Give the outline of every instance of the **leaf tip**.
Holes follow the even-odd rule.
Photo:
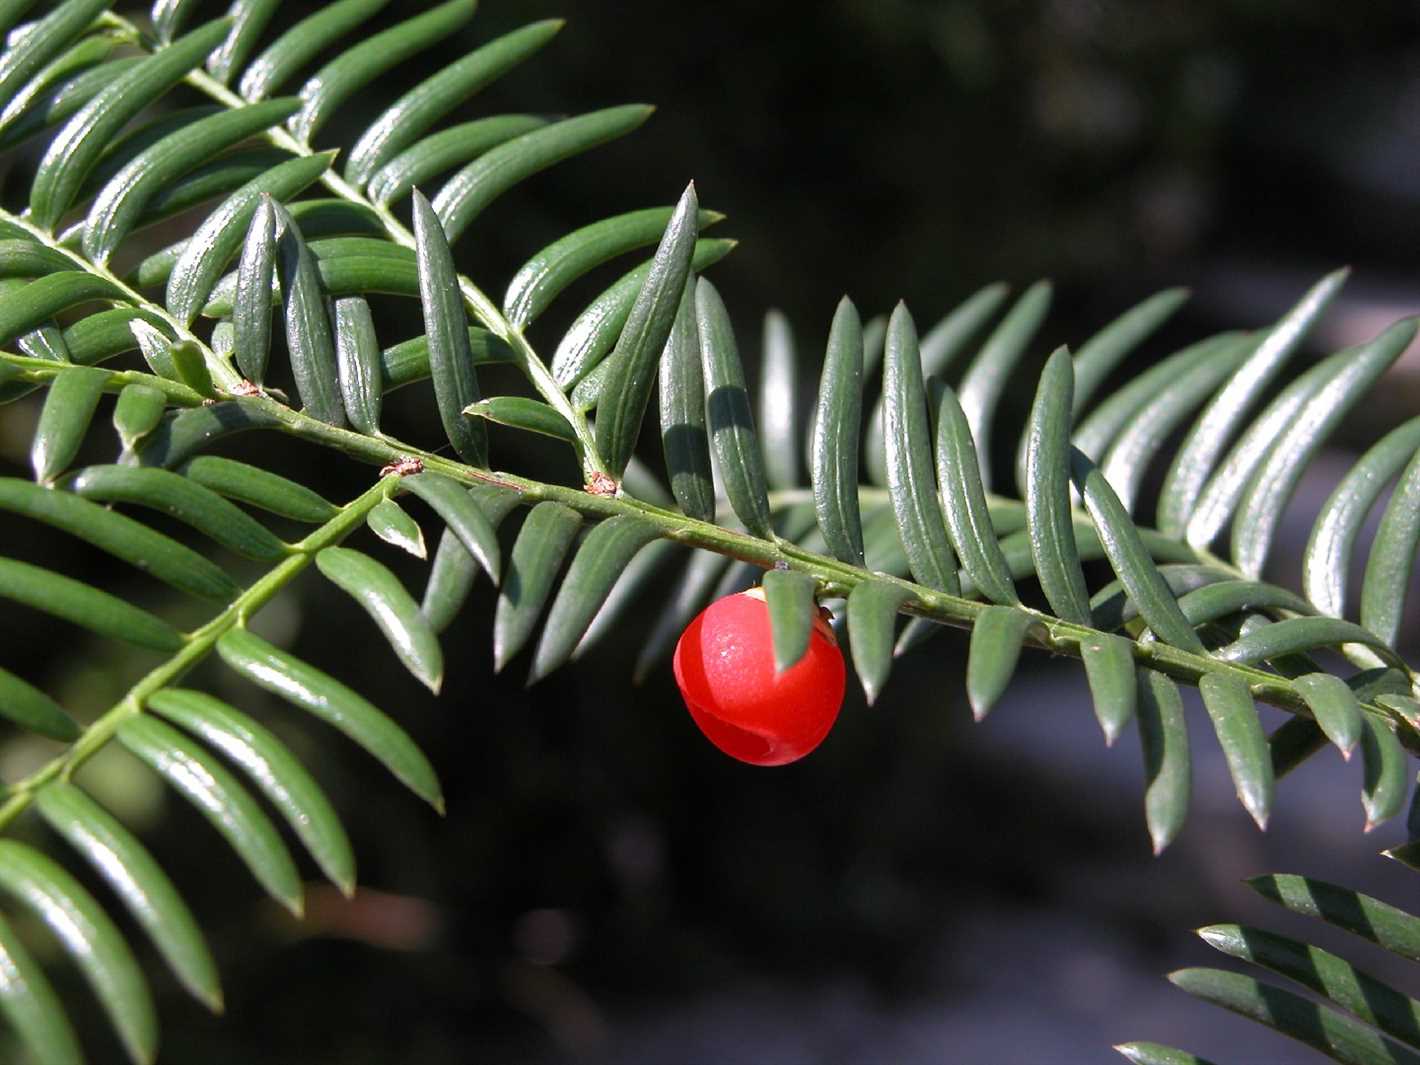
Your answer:
[[[975,691],[968,687],[967,697],[974,723],[979,724],[983,722],[994,707],[995,703],[994,699],[980,692]]]
[[[1224,938],[1226,926],[1220,925],[1210,925],[1196,928],[1194,933],[1211,946],[1215,946]]]
[[[1166,979],[1177,987],[1183,988],[1190,976],[1196,970],[1188,968],[1181,968],[1166,974]]]

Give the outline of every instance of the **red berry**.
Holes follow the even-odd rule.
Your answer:
[[[750,764],[767,766],[791,763],[815,749],[830,732],[841,706],[845,685],[845,663],[831,628],[821,619],[816,619],[807,653],[794,665],[776,676],[768,611],[761,589],[720,598],[699,614],[686,628],[676,647],[673,672],[692,718],[709,740],[726,754]]]

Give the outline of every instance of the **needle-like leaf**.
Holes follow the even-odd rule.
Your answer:
[[[977,591],[998,604],[1014,605],[1018,600],[1009,566],[1002,552],[991,520],[989,506],[980,476],[980,466],[970,427],[953,391],[944,386],[938,395],[936,465],[943,512],[951,538],[966,573]]]
[[[810,471],[818,524],[828,547],[837,558],[852,565],[864,565],[864,545],[858,486],[858,461],[864,366],[863,328],[856,308],[846,295],[838,305],[829,335],[815,413],[810,452]]]
[[[1228,674],[1209,674],[1200,679],[1199,688],[1227,762],[1239,799],[1260,828],[1266,828],[1274,793],[1271,757],[1246,681]]]
[[[962,379],[958,391],[961,403],[977,445],[983,482],[989,486],[992,481],[989,461],[991,432],[997,407],[1008,379],[1042,324],[1051,304],[1053,288],[1049,282],[1041,281],[1031,286],[1018,300],[983,345]]]
[[[882,580],[868,580],[855,586],[848,599],[848,627],[854,664],[864,688],[868,704],[873,703],[886,683],[893,661],[894,628],[897,614],[903,605],[911,600],[911,593],[902,585]]]
[[[182,471],[189,479],[224,496],[293,520],[310,523],[324,523],[337,515],[339,509],[309,488],[261,468],[217,456],[201,456],[186,464]]]
[[[1386,506],[1367,561],[1362,589],[1360,616],[1363,626],[1387,642],[1394,643],[1399,639],[1402,617],[1420,540],[1420,453],[1404,469],[1394,493]]]
[[[218,642],[218,651],[223,660],[240,675],[339,729],[383,764],[412,791],[442,812],[443,805],[442,791],[433,768],[404,730],[361,696],[323,672],[277,648],[244,629],[231,629]]]
[[[170,653],[182,646],[183,638],[179,632],[159,617],[122,599],[68,576],[13,559],[0,558],[0,596],[50,614],[106,637],[157,651]]]
[[[1138,695],[1136,672],[1133,656],[1132,641],[1110,634],[1100,634],[1081,642],[1081,657],[1085,667],[1096,714],[1107,744],[1112,746],[1126,725],[1135,715]]]
[[[529,514],[517,538],[503,582],[494,621],[494,667],[497,672],[522,648],[530,636],[553,588],[563,560],[581,525],[581,516],[564,505],[551,501],[538,504]]]
[[[249,101],[258,101],[285,83],[315,56],[349,31],[363,24],[387,4],[390,0],[336,0],[294,25],[262,52],[246,69],[239,83],[240,94]]]
[[[0,918],[0,1009],[23,1045],[31,1054],[38,1065],[82,1065],[84,1059],[76,1036],[54,990],[40,967],[7,922]]]
[[[1246,576],[1259,576],[1287,506],[1309,460],[1345,416],[1405,350],[1417,332],[1414,319],[1398,322],[1372,341],[1360,347],[1341,372],[1328,380],[1301,408],[1277,438],[1264,462],[1252,479],[1239,504],[1239,517],[1232,529],[1232,561]]]
[[[1066,620],[1088,625],[1090,616],[1089,599],[1072,524],[1069,491],[1070,467],[1069,444],[1073,386],[1073,371],[1069,352],[1062,347],[1051,356],[1042,373],[1027,428],[1025,497],[1030,551],[1043,590],[1055,614]]]
[[[271,562],[284,557],[286,549],[281,540],[253,518],[213,491],[190,479],[164,469],[116,465],[86,467],[78,471],[67,484],[68,489],[83,497],[103,503],[124,502],[158,510],[202,533],[223,546],[246,557]]]
[[[1420,1065],[1420,1056],[1382,1037],[1353,1019],[1328,1006],[1321,1006],[1288,990],[1236,973],[1204,968],[1192,968],[1171,973],[1169,979],[1187,993],[1254,1020],[1320,1051],[1327,1056],[1347,1065]]]
[[[321,573],[357,601],[376,623],[396,654],[411,673],[433,692],[438,693],[443,677],[443,655],[436,635],[412,598],[394,574],[380,562],[360,552],[341,547],[327,547],[317,554],[316,563]]]
[[[117,1030],[130,1059],[136,1063],[151,1063],[156,1053],[158,1032],[154,1006],[146,981],[121,932],[81,884],[55,862],[29,846],[12,840],[0,840],[0,889],[17,900],[48,926],[86,977]]]
[[[1139,670],[1137,712],[1146,773],[1145,812],[1155,855],[1160,854],[1179,833],[1186,817],[1191,793],[1191,759],[1181,697],[1173,681],[1151,669]]]
[[[500,549],[493,524],[470,493],[456,482],[437,474],[424,473],[401,478],[399,490],[411,492],[432,507],[494,582],[500,581]]]
[[[202,692],[171,688],[156,693],[148,699],[149,708],[196,736],[238,766],[283,816],[327,876],[348,897],[355,888],[355,869],[351,845],[337,816],[320,787],[290,751],[276,736],[239,711]]]
[[[656,527],[629,516],[615,516],[596,525],[582,542],[550,610],[530,673],[529,683],[535,683],[567,661],[626,566],[639,550],[658,536]]]
[[[898,303],[889,323],[884,364],[885,439],[887,450],[888,488],[901,540],[915,578],[922,584],[954,594],[959,591],[956,563],[938,502],[924,387],[915,326],[905,305]]]
[[[1014,675],[1025,637],[1037,619],[1031,614],[1012,606],[992,606],[984,609],[978,616],[972,631],[966,678],[967,695],[975,718],[980,723],[1004,693]]]
[[[440,416],[447,437],[460,457],[474,466],[488,467],[486,431],[480,421],[464,416],[464,409],[481,398],[468,339],[468,322],[446,233],[429,202],[416,191],[413,200],[414,224],[419,270],[419,283],[425,328],[429,343],[429,365]]]
[[[108,381],[108,374],[98,369],[74,368],[59,374],[48,391],[30,447],[30,457],[36,481],[45,484],[52,482],[67,469],[77,455],[97,408],[99,400]]]
[[[798,663],[808,649],[818,611],[816,599],[817,583],[810,575],[789,570],[771,570],[764,575],[763,587],[770,620],[776,674],[789,669]]]
[[[141,924],[184,987],[214,1012],[221,1012],[223,1000],[215,963],[194,917],[170,880],[143,845],[112,815],[79,788],[57,780],[37,792],[35,806],[47,824],[79,851],[108,882],[136,920]]]
[[[566,159],[634,131],[650,117],[653,109],[644,105],[624,105],[569,118],[513,139],[483,154],[452,177],[441,189],[434,202],[434,209],[450,240],[457,240],[482,211],[509,189],[536,173]]]
[[[561,28],[564,22],[554,19],[531,23],[490,42],[424,80],[388,107],[364,132],[351,149],[345,165],[345,179],[362,186],[382,165],[420,137],[448,112],[545,46]]]
[[[704,521],[713,520],[715,509],[713,478],[707,430],[702,359],[695,310],[695,277],[690,275],[669,337],[661,354],[658,375],[662,447],[671,489],[676,501],[688,516]]]
[[[446,527],[441,535],[430,570],[420,609],[437,633],[445,630],[464,606],[473,587],[480,565],[451,527]],[[517,495],[513,492],[482,486],[470,490],[467,495],[484,516],[490,531],[494,533],[503,519],[517,504]]]
[[[291,97],[213,114],[187,123],[137,154],[102,186],[90,207],[84,223],[82,245],[89,260],[105,265],[127,235],[140,223],[152,202],[163,189],[225,150],[271,127],[296,111],[300,103]]]
[[[366,516],[366,524],[379,538],[420,559],[427,558],[427,549],[422,531],[419,526],[398,503],[388,498],[382,500],[373,507]]]
[[[51,230],[76,199],[81,185],[113,138],[130,120],[193,69],[222,41],[229,29],[228,19],[211,21],[112,79],[73,117],[51,143],[36,172],[30,191],[30,208],[38,225]]]
[[[1320,280],[1259,342],[1245,361],[1230,377],[1198,417],[1177,453],[1161,494],[1157,522],[1159,529],[1167,535],[1179,535],[1184,529],[1207,480],[1232,435],[1256,399],[1271,382],[1343,285],[1349,271],[1339,270]]]
[[[698,203],[693,184],[686,188],[664,233],[644,285],[638,295],[622,333],[610,357],[596,424],[596,444],[612,476],[620,478],[633,452],[653,389],[659,360],[668,340],[686,289],[697,232]]]
[[[525,328],[540,316],[563,290],[601,264],[630,251],[656,243],[661,239],[675,212],[675,207],[657,207],[621,214],[578,229],[539,251],[520,268],[509,284],[503,303],[504,314],[517,326]],[[698,228],[704,230],[724,217],[715,212],[700,210],[697,217]]]
[[[303,891],[299,873],[278,831],[247,790],[205,748],[160,720],[148,715],[127,718],[118,728],[118,740],[192,804],[233,848],[267,893],[297,917],[303,911]]]
[[[304,106],[290,124],[298,140],[307,143],[346,99],[386,70],[416,55],[456,32],[472,18],[477,0],[447,0],[438,5],[358,43],[324,66],[301,87],[300,94]]]
[[[763,437],[767,483],[773,491],[799,487],[799,446],[801,441],[798,413],[797,359],[792,331],[788,320],[780,310],[769,310],[764,320],[758,412],[758,427]]]
[[[290,199],[314,182],[329,168],[336,153],[328,152],[290,159],[254,178],[232,193],[210,214],[183,247],[168,275],[165,299],[166,308],[186,326],[198,315],[226,266],[241,247],[251,219],[265,195],[279,201]]]
[[[1149,550],[1124,508],[1097,467],[1079,449],[1073,449],[1070,458],[1072,478],[1083,498],[1104,551],[1126,592],[1156,636],[1181,649],[1203,654],[1204,648],[1193,627],[1183,615],[1173,594],[1151,557]]]
[[[766,477],[742,367],[727,309],[714,286],[706,278],[699,278],[696,291],[696,310],[711,444],[727,496],[736,516],[753,535],[772,538]]]
[[[281,232],[278,242],[278,268],[290,362],[298,393],[308,413],[319,420],[338,427],[345,426],[345,413],[339,386],[338,365],[328,304],[328,286],[318,270],[317,263],[294,218],[282,207],[274,209]]]
[[[1356,696],[1344,680],[1326,673],[1314,673],[1295,678],[1292,682],[1306,701],[1317,724],[1328,739],[1348,758],[1361,736],[1362,716]]]
[[[121,446],[125,451],[132,450],[140,440],[155,428],[161,420],[166,406],[166,395],[157,389],[140,383],[125,385],[114,408],[113,422],[120,439]]]
[[[278,227],[276,209],[270,196],[263,195],[249,225],[240,256],[232,316],[235,358],[239,369],[248,381],[260,385],[264,379],[271,346],[272,318],[272,290],[276,271]]]

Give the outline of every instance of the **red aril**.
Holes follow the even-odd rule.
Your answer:
[[[784,765],[803,757],[819,745],[831,730],[841,706],[845,685],[845,664],[831,628],[822,618],[816,618],[807,653],[790,668],[776,675],[768,610],[760,589],[720,598],[699,614],[685,629],[674,654],[674,675],[693,720],[709,740],[726,754],[753,765]]]

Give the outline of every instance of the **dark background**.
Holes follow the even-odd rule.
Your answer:
[[[203,822],[117,751],[95,760],[83,780],[150,840],[208,929],[227,986],[228,1016],[215,1020],[181,997],[155,962],[168,1063],[763,1062],[1108,1061],[1111,1042],[1152,1037],[1229,1061],[1303,1061],[1305,1053],[1191,1001],[1162,980],[1168,969],[1213,961],[1190,927],[1237,918],[1335,940],[1270,914],[1238,881],[1271,869],[1334,877],[1407,903],[1414,877],[1373,854],[1404,835],[1396,825],[1362,838],[1358,769],[1326,753],[1282,784],[1272,829],[1262,837],[1239,808],[1196,704],[1195,813],[1180,842],[1159,861],[1147,853],[1135,735],[1103,749],[1079,668],[1035,656],[987,725],[971,729],[962,689],[963,638],[949,634],[900,664],[879,704],[866,708],[853,680],[840,725],[816,755],[783,771],[750,770],[718,755],[693,729],[664,667],[637,690],[628,679],[655,607],[675,590],[668,576],[592,657],[526,690],[526,655],[493,677],[487,584],[445,639],[450,675],[437,703],[402,672],[367,621],[313,574],[261,615],[260,627],[387,707],[430,751],[445,783],[449,815],[440,821],[357,751],[210,667],[193,679],[270,722],[312,765],[352,831],[365,887],[349,906],[313,883],[307,922],[295,923],[266,902]],[[1055,307],[1002,413],[1001,459],[1033,390],[1034,370],[1056,343],[1077,343],[1136,300],[1165,285],[1190,285],[1196,298],[1138,357],[1148,361],[1216,328],[1265,325],[1325,271],[1349,262],[1356,272],[1312,353],[1357,340],[1417,305],[1414,247],[1420,232],[1420,9],[1408,3],[846,1],[822,3],[491,1],[437,59],[447,60],[536,16],[571,20],[552,47],[458,113],[572,112],[646,99],[660,110],[635,136],[544,174],[490,209],[459,246],[461,266],[495,296],[528,254],[570,229],[621,210],[673,201],[689,178],[742,245],[712,274],[734,313],[752,378],[760,314],[777,305],[795,322],[808,386],[835,302],[847,291],[868,316],[905,297],[924,328],[982,282],[1055,280]],[[5,615],[6,661],[84,714],[103,710],[144,664],[33,615]],[[1304,485],[1282,551],[1293,550],[1349,455],[1415,406],[1413,364],[1364,418],[1353,419]],[[227,453],[272,462],[343,500],[368,483],[369,471],[284,442],[239,441]],[[341,144],[435,61],[358,97],[319,139]],[[496,463],[566,479],[566,458],[507,435],[495,437]],[[391,404],[391,432],[433,446],[430,400],[414,388]],[[21,554],[70,571],[100,564],[69,543],[25,543],[13,522],[3,529]],[[115,1050],[82,986],[55,965],[99,1059]],[[0,435],[6,459],[22,465],[32,408],[12,407]],[[0,751],[6,778],[49,752],[17,740]],[[616,274],[614,266],[568,296],[561,321]],[[420,570],[380,552],[418,587]]]

